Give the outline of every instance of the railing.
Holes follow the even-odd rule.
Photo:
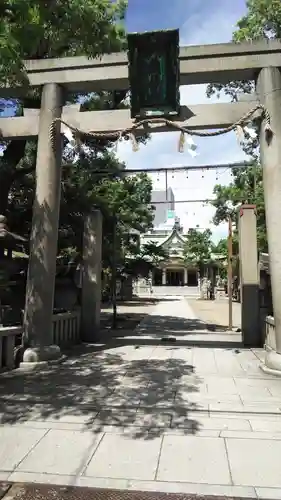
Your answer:
[[[275,325],[274,318],[275,317],[269,316],[267,316],[265,320],[265,340],[264,345],[265,343],[265,348],[270,348],[268,349],[276,350]]]
[[[53,342],[55,345],[64,346],[74,344],[80,342],[80,310],[72,312],[59,313],[53,316]]]
[[[15,365],[14,356],[14,352],[16,337],[22,333],[22,326],[11,326],[9,327],[0,327],[0,371],[5,370],[9,370],[13,369]]]
[[[80,342],[80,310],[72,312],[58,313],[53,316],[53,343],[60,346],[69,346]],[[15,366],[15,345],[16,337],[22,335],[22,326],[12,326],[6,327],[0,326],[0,370],[12,370]]]

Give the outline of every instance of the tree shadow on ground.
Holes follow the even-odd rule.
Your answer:
[[[157,305],[160,301],[163,302],[173,302],[179,300],[176,298],[164,298],[144,297],[138,297],[136,296],[131,299],[125,300],[118,300],[117,298],[117,308],[118,306],[125,307],[131,307],[133,308],[141,306]],[[112,306],[110,302],[106,302],[101,304],[101,310],[110,308]]]
[[[137,330],[138,334],[144,333],[149,334],[153,333],[156,337],[166,335],[186,336],[189,334],[196,334],[219,332],[225,331],[225,328],[215,324],[210,324],[203,321],[199,319],[191,319],[183,317],[174,316],[170,315],[149,315],[149,327],[145,321],[141,324],[139,326]]]
[[[161,340],[161,337],[172,335],[179,337],[186,337],[190,334],[194,335],[203,333],[208,334],[208,333],[213,334],[225,332],[228,330],[228,326],[219,325],[215,323],[208,322],[198,319],[190,319],[167,315],[168,316],[152,315],[133,311],[128,313],[119,313],[117,316],[117,325],[115,331],[112,335],[120,337],[132,336],[132,332],[137,326],[137,329],[133,335],[150,335]],[[103,312],[101,321],[102,327],[106,330],[110,330],[112,323],[112,312]],[[145,318],[149,318],[149,327],[146,323]]]
[[[236,331],[228,332],[224,329],[215,329],[210,325],[196,319],[190,319],[168,316],[160,316],[144,314],[123,314],[118,317],[117,324],[112,327],[112,314],[108,314],[103,317],[102,328],[96,339],[98,349],[102,350],[106,347],[139,346],[171,346],[184,347],[197,346],[231,348],[237,348],[242,346],[242,334]]]
[[[97,433],[109,426],[122,429],[126,435],[135,438],[152,439],[172,428],[182,428],[183,434],[194,434],[201,429],[196,417],[196,411],[201,409],[194,394],[198,392],[203,381],[195,374],[193,365],[178,356],[175,350],[167,347],[159,351],[152,347],[141,347],[131,346],[99,350],[94,346],[83,345],[76,348],[58,365],[54,365],[44,369],[27,371],[19,370],[2,374],[0,378],[1,424],[17,424],[28,423],[31,427],[35,421],[40,421],[40,425],[47,428],[54,422],[63,428],[87,429]]]
[[[227,332],[226,328],[196,319],[189,319],[184,317],[170,316],[136,313],[119,314],[116,327],[112,330],[112,314],[107,313],[103,315],[102,329],[97,340],[101,342],[100,348],[104,350],[104,343],[111,347],[113,346],[118,347],[129,345],[148,346],[167,345],[188,346],[192,345],[219,346],[225,348],[231,345],[233,347],[241,347],[242,343],[241,335],[237,331]]]

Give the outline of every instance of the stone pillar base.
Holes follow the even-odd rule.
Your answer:
[[[45,367],[49,364],[61,362],[64,358],[61,353],[59,346],[55,345],[47,345],[49,346],[27,348],[23,354],[23,360],[20,364],[21,368]]]
[[[265,357],[265,361],[260,366],[261,370],[266,373],[272,375],[281,377],[281,354],[277,353],[275,350],[267,348]]]

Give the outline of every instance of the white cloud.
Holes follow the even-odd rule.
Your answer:
[[[180,45],[196,45],[207,44],[226,43],[230,41],[238,19],[245,13],[245,5],[241,6],[235,5],[237,3],[230,0],[214,0],[216,1],[210,2],[209,9],[204,7],[203,9],[200,8],[203,4],[190,16],[187,19],[182,25],[180,29]]]
[[[242,161],[246,158],[233,133],[211,138],[194,138],[198,148],[199,155],[193,159],[187,151],[181,153],[177,153],[179,133],[168,132],[170,133],[154,134],[149,142],[145,145],[141,145],[138,152],[132,152],[131,144],[127,142],[121,143],[118,149],[118,154],[121,160],[126,162],[128,168],[155,168],[170,167],[178,165],[189,165],[222,164]],[[193,45],[229,42],[236,23],[243,13],[243,11],[238,12],[234,7],[235,2],[217,2],[217,6],[212,12],[206,11],[204,16],[204,10],[199,9],[184,22],[180,29],[181,45]],[[230,180],[230,172],[207,171],[202,178],[202,172],[190,172],[187,180],[185,173],[169,174],[168,179],[168,185],[172,187],[177,201],[211,198],[214,185],[218,183],[228,184]],[[193,227],[198,224],[202,227],[211,227],[214,235],[215,240],[226,235],[226,226],[215,228],[209,223],[215,211],[209,206],[205,207],[197,203],[176,203],[176,211],[185,227]],[[217,101],[216,97],[206,98],[206,85],[181,87],[181,104],[203,104]],[[165,187],[165,177],[153,175],[154,186],[157,190]],[[220,101],[228,102],[227,96],[222,96]]]

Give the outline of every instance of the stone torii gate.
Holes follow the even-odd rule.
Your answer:
[[[54,120],[61,118],[72,126],[85,132],[110,132],[122,130],[135,124],[128,110],[81,112],[63,108],[67,92],[92,92],[102,90],[117,90],[129,88],[128,73],[128,60],[125,53],[107,55],[99,59],[89,60],[85,57],[74,57],[24,62],[30,85],[42,88],[40,115],[35,113],[15,118],[0,118],[0,130],[6,139],[38,136],[38,145],[36,169],[36,188],[31,239],[31,248],[27,289],[24,333],[30,344],[28,359],[36,362],[59,357],[59,347],[51,345],[51,322],[54,289],[60,191],[61,140],[59,120],[55,126],[55,145],[50,138],[50,128]],[[281,122],[279,117],[281,104],[281,41],[261,41],[256,43],[224,44],[184,47],[180,49],[180,85],[215,83],[226,83],[233,80],[255,80],[257,101],[189,106],[181,106],[180,115],[170,119],[193,130],[225,128],[236,122],[258,104],[263,104],[269,113],[273,135],[270,141],[267,140],[266,128],[269,124],[263,119],[260,138],[261,158],[264,174],[264,184],[270,264],[272,272],[272,286],[277,349],[266,354],[266,369],[281,373],[281,237],[278,236],[281,210]],[[166,126],[153,123],[149,128],[141,127],[135,133],[172,130]],[[18,96],[21,89],[1,89],[1,97]]]

